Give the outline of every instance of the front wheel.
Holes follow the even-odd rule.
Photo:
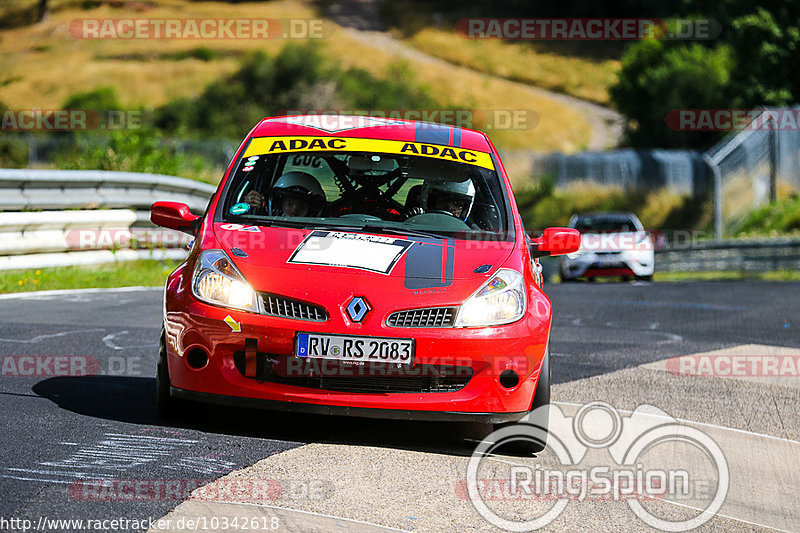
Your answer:
[[[545,436],[549,428],[550,380],[549,345],[545,350],[539,379],[529,412],[523,419],[517,422],[494,424],[493,428],[495,432],[501,429],[518,424],[525,424],[535,426],[544,430]],[[514,440],[507,445],[508,452],[523,456],[527,456],[538,453],[544,450],[546,446],[546,440],[529,437],[530,438]]]
[[[559,278],[561,283],[567,283],[577,281],[576,278],[567,276],[563,273],[559,273]]]
[[[170,391],[171,385],[167,360],[165,331],[162,329],[159,346],[160,346],[157,368],[156,381],[156,404],[158,417],[163,420],[169,420],[177,418],[183,413],[184,402],[171,396]]]

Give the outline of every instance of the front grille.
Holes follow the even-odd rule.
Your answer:
[[[304,359],[258,353],[256,357],[256,374],[254,378],[256,381],[329,391],[370,394],[393,393],[441,393],[458,391],[467,385],[473,374],[473,369],[468,366],[415,364],[411,367],[380,363],[358,365],[343,363],[334,360]],[[239,372],[245,375],[245,352],[234,352],[234,363]]]
[[[458,307],[437,307],[435,308],[425,308],[400,311],[392,313],[387,319],[387,325],[391,327],[415,327],[422,328],[453,327]]]
[[[268,315],[293,319],[319,322],[323,322],[328,319],[328,315],[324,307],[274,294],[268,293],[259,293],[261,304],[262,313]]]

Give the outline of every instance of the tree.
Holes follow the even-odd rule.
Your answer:
[[[37,21],[42,22],[48,18],[49,14],[49,7],[48,0],[39,0],[38,7],[38,14]]]
[[[800,99],[800,72],[797,67],[797,63],[800,58],[800,8],[794,6],[790,9],[775,9],[771,12],[759,6],[754,13],[735,18],[732,22],[732,30],[728,39],[737,63],[731,86],[736,105],[746,107],[765,105],[770,106],[784,106],[797,103]]]
[[[670,129],[666,122],[667,115],[674,110],[686,109],[730,107],[728,92],[728,86],[734,62],[729,47],[722,45],[709,49],[697,43],[687,45],[671,41],[643,40],[627,48],[622,60],[622,66],[617,83],[610,89],[611,97],[619,110],[631,120],[626,133],[631,145],[647,147],[702,148],[707,146],[717,137],[709,137],[709,133],[692,133]]]
[[[795,0],[761,0],[757,6],[747,0],[688,0],[677,17],[714,18],[723,28],[718,41],[667,41],[663,42],[645,41],[634,43],[626,49],[618,82],[611,90],[612,101],[632,122],[628,132],[631,144],[638,146],[681,147],[707,147],[719,137],[703,133],[692,134],[672,131],[665,127],[664,118],[667,111],[674,109],[697,108],[753,109],[763,106],[785,106],[800,103],[800,69],[796,68],[800,54],[800,3]]]

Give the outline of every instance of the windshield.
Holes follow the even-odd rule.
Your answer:
[[[578,219],[574,226],[577,229],[582,233],[596,233],[619,232],[634,232],[639,230],[639,228],[634,220],[629,217],[585,217]]]
[[[338,227],[378,232],[417,234],[473,239],[510,239],[513,234],[510,230],[506,199],[490,154],[440,146],[433,149],[453,160],[415,154],[432,145],[365,139],[320,139],[317,147],[332,148],[371,144],[377,145],[382,150],[291,150],[292,147],[314,145],[315,138],[286,138],[273,137],[254,139],[239,162],[234,175],[225,189],[217,220],[249,224],[297,227]],[[399,153],[403,147],[411,153]]]

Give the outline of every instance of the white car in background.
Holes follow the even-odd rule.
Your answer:
[[[563,282],[583,278],[593,281],[599,277],[620,277],[625,281],[635,278],[639,280],[651,280],[654,272],[654,243],[650,234],[646,231],[638,218],[633,213],[589,213],[572,216],[568,227],[578,229],[582,235],[581,247],[578,251],[562,257],[559,268],[560,277]]]

